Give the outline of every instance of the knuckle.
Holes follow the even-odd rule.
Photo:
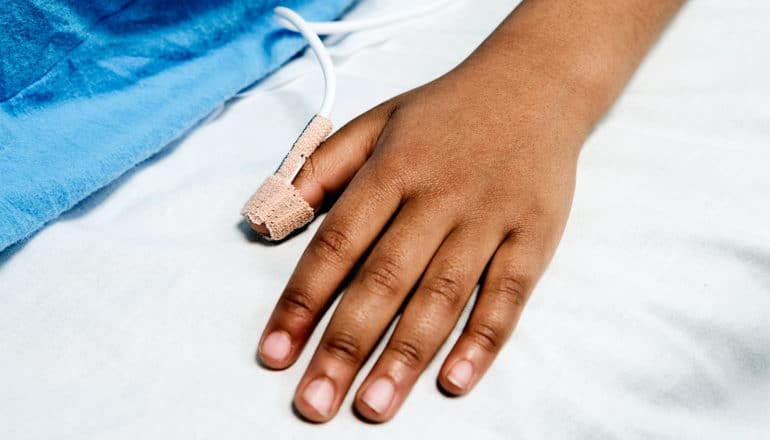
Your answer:
[[[424,364],[425,358],[423,347],[418,343],[414,341],[402,339],[392,341],[388,349],[392,357],[409,368],[414,369],[418,369]]]
[[[428,280],[423,286],[423,290],[431,301],[446,305],[452,309],[456,309],[461,305],[463,297],[462,284],[456,276],[447,274],[434,277]]]
[[[336,359],[350,365],[358,365],[363,358],[362,346],[359,340],[352,333],[344,331],[336,331],[325,338],[321,345],[324,352]]]
[[[372,160],[372,167],[369,176],[370,181],[377,189],[382,198],[391,197],[395,194],[403,196],[406,191],[407,186],[405,180],[405,169],[404,165],[401,161],[401,157],[383,153]]]
[[[485,323],[477,323],[469,328],[468,335],[473,342],[484,350],[491,353],[497,353],[503,342],[503,332],[497,327],[493,325]]]
[[[371,292],[387,296],[392,296],[398,293],[398,287],[399,273],[401,273],[402,265],[399,258],[391,256],[387,256],[382,258],[374,263],[369,268],[365,269],[362,275],[362,284]]]
[[[352,242],[348,233],[344,232],[340,229],[333,227],[323,227],[318,232],[316,236],[312,247],[318,255],[326,260],[336,264],[345,262],[350,251]]]
[[[527,217],[533,220],[547,218],[556,215],[562,208],[560,203],[555,203],[554,197],[550,194],[546,193],[537,193],[537,192],[533,194],[529,207],[524,211],[527,213]]]
[[[287,287],[282,295],[281,306],[284,312],[304,320],[311,320],[315,315],[317,307],[313,298],[307,291],[296,287]]]
[[[527,300],[528,294],[528,290],[526,286],[529,285],[525,277],[505,275],[496,280],[495,284],[492,288],[492,293],[501,301],[514,307],[520,308],[524,306]]]

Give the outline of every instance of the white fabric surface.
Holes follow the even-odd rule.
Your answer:
[[[766,438],[770,429],[770,57],[770,2],[701,0],[689,4],[643,66],[625,94],[589,140],[582,155],[573,214],[558,253],[530,303],[517,330],[486,377],[471,395],[457,400],[442,396],[434,381],[448,344],[432,364],[394,420],[385,425],[365,425],[350,412],[350,396],[335,420],[322,426],[303,423],[290,411],[293,390],[321,333],[319,329],[296,365],[284,372],[265,371],[254,360],[257,340],[288,275],[319,222],[283,245],[267,246],[248,240],[239,226],[239,207],[273,169],[320,102],[321,74],[308,54],[259,85],[254,95],[233,104],[221,116],[55,222],[25,244],[0,255],[0,439],[271,438],[499,438]],[[512,1],[459,1],[445,11],[393,28],[356,34],[337,42],[333,48],[340,75],[339,104],[332,118],[340,124],[382,100],[441,74],[468,54],[512,7]],[[352,13],[361,16],[412,3],[405,0],[367,0]]]

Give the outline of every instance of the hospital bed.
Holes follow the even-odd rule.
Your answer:
[[[287,278],[319,223],[277,246],[255,239],[237,212],[261,180],[270,174],[320,101],[321,87],[316,62],[308,52],[258,84],[248,97],[229,103],[224,112],[88,199],[27,241],[0,254],[0,439],[167,438],[457,438],[510,439],[573,438],[767,438],[770,434],[770,54],[770,3],[754,0],[690,2],[654,49],[620,99],[590,137],[582,153],[572,215],[559,250],[533,296],[516,331],[484,379],[470,395],[455,400],[438,392],[435,378],[450,341],[431,364],[394,420],[381,426],[364,423],[351,411],[351,395],[334,421],[319,426],[304,422],[291,411],[293,391],[328,319],[328,313],[296,365],[281,373],[260,368],[255,359],[257,339]],[[382,100],[441,75],[465,57],[512,8],[512,1],[459,1],[437,13],[402,24],[327,40],[340,78],[334,121],[345,122]],[[362,17],[411,3],[404,0],[365,0],[349,14]],[[457,337],[467,312],[450,339]]]

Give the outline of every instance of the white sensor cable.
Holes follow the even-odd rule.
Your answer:
[[[318,35],[328,35],[354,32],[388,25],[415,18],[419,16],[427,14],[450,2],[452,0],[439,0],[412,9],[375,18],[353,19],[341,21],[313,22],[306,22],[308,28]],[[280,17],[276,20],[288,29],[298,31],[298,28],[290,21]],[[279,9],[287,9],[280,7]]]
[[[325,84],[324,96],[320,110],[318,114],[328,118],[332,110],[336,94],[336,75],[331,57],[326,47],[320,39],[319,35],[326,35],[347,33],[384,26],[413,18],[430,13],[451,1],[452,0],[439,0],[413,9],[376,18],[346,20],[342,21],[312,22],[306,22],[297,12],[285,7],[276,7],[274,11],[277,21],[287,29],[300,33],[309,44],[320,64],[324,76]]]
[[[293,27],[291,30],[298,32],[304,37],[313,51],[321,67],[325,82],[324,97],[318,114],[325,117],[329,117],[334,103],[336,92],[336,75],[331,58],[318,33],[313,30],[309,23],[304,20],[301,16],[289,8],[283,7],[276,7],[273,12],[280,18],[282,23],[287,22]]]

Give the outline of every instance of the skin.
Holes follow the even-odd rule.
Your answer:
[[[295,392],[294,407],[309,421],[325,422],[335,415],[360,368],[398,312],[403,313],[385,349],[356,392],[355,409],[364,418],[378,423],[392,419],[423,371],[450,334],[475,287],[480,283],[479,297],[459,339],[445,359],[437,381],[448,394],[465,395],[478,383],[510,336],[531,293],[552,258],[567,221],[573,195],[578,154],[587,136],[621,91],[648,49],[682,4],[684,0],[596,0],[590,1],[524,0],[470,57],[444,76],[383,103],[355,119],[326,141],[306,164],[294,183],[308,202],[316,208],[339,196],[298,263],[270,318],[260,341],[260,358],[268,368],[285,369],[296,360],[328,304],[346,279],[351,280]]]

